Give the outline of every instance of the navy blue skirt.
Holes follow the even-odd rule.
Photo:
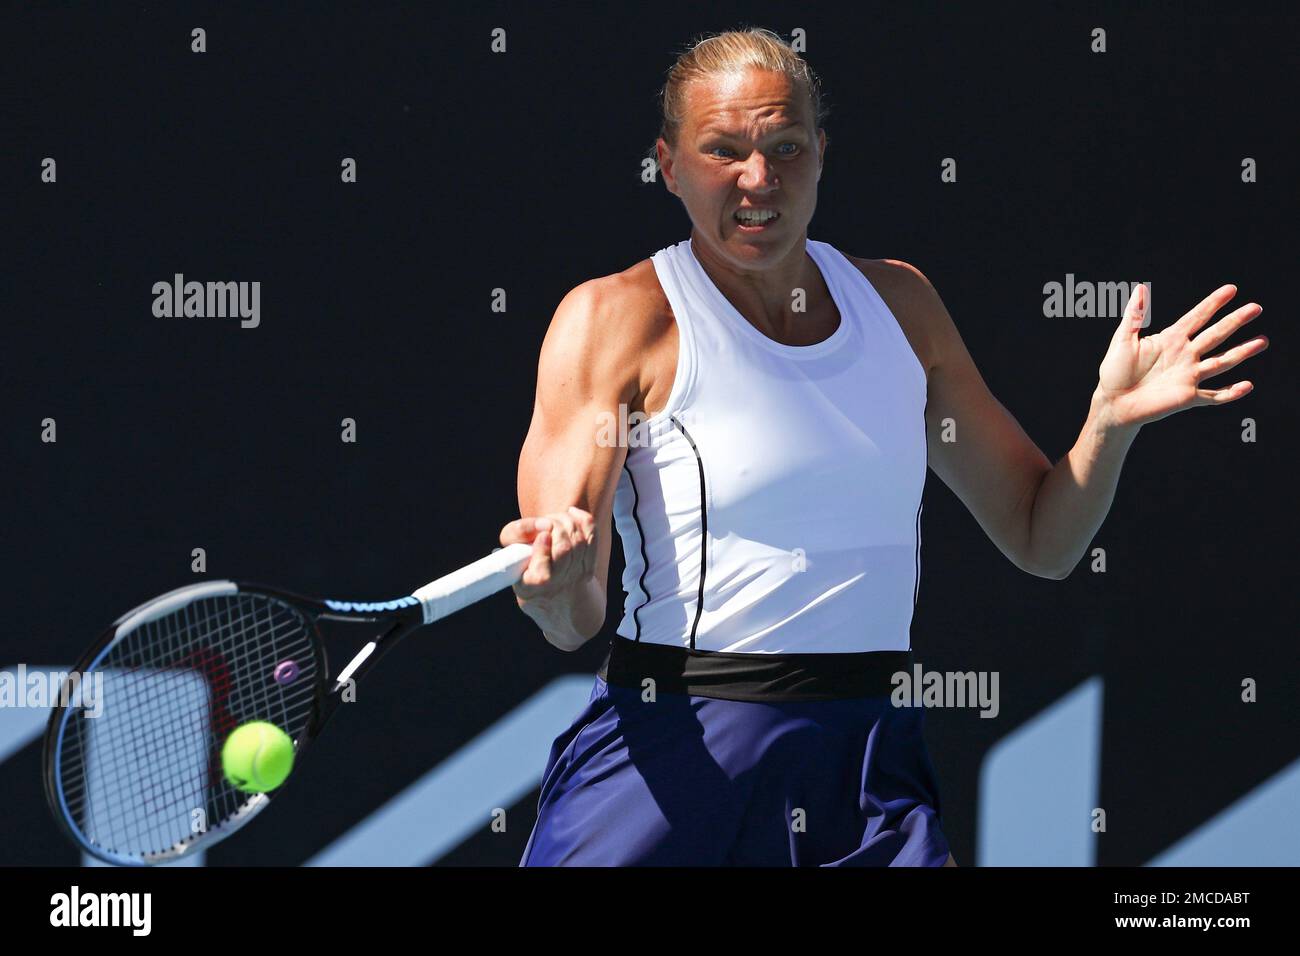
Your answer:
[[[924,707],[895,707],[887,694],[833,699],[734,700],[659,689],[651,702],[641,686],[614,686],[597,676],[587,707],[554,743],[543,780],[536,823],[520,865],[658,866],[943,866],[950,852],[941,828],[938,786],[923,739]]]

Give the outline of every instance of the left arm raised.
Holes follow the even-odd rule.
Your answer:
[[[936,291],[921,272],[909,264],[895,260],[881,260],[886,269],[872,279],[910,338],[919,344],[928,366],[928,394],[925,416],[930,467],[960,499],[996,547],[1018,568],[1041,577],[1057,577],[1056,569],[1041,562],[1032,546],[1032,513],[1038,490],[1053,466],[1010,413],[990,392]]]
[[[1018,567],[1037,576],[1063,580],[1073,570],[1109,511],[1125,456],[1142,425],[1190,407],[1231,402],[1252,391],[1249,381],[1218,389],[1200,388],[1200,380],[1227,370],[1267,347],[1267,339],[1261,336],[1211,358],[1204,355],[1263,310],[1252,302],[1196,335],[1237,291],[1232,285],[1218,289],[1176,323],[1157,334],[1139,338],[1145,304],[1142,286],[1135,288],[1103,362],[1086,421],[1074,446],[1054,467],[987,388],[941,299],[922,273],[906,263],[887,260],[896,276],[906,271],[890,298],[891,308],[918,331],[931,352],[926,417],[930,466],[963,502],[994,543]],[[952,434],[945,432],[944,421],[951,420]]]

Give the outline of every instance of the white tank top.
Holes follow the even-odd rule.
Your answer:
[[[706,651],[772,653],[835,653],[910,649],[909,630],[919,582],[921,496],[928,462],[925,431],[926,375],[897,321],[863,273],[830,244],[810,239],[805,243],[839,310],[841,322],[830,338],[810,346],[784,346],[758,331],[735,309],[703,270],[688,239],[657,252],[651,259],[680,331],[676,375],[665,408],[630,432],[628,455],[614,495],[614,520],[624,548],[624,614],[616,633],[628,639]]]

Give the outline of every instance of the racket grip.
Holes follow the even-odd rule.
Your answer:
[[[423,609],[424,624],[432,623],[510,586],[519,580],[529,563],[532,546],[524,543],[515,543],[496,550],[485,557],[435,580],[413,592],[413,597],[420,601]]]

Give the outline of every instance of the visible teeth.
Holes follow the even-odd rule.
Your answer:
[[[751,224],[760,224],[777,218],[779,214],[776,211],[759,211],[755,212],[739,211],[735,214],[735,218],[742,223]]]

